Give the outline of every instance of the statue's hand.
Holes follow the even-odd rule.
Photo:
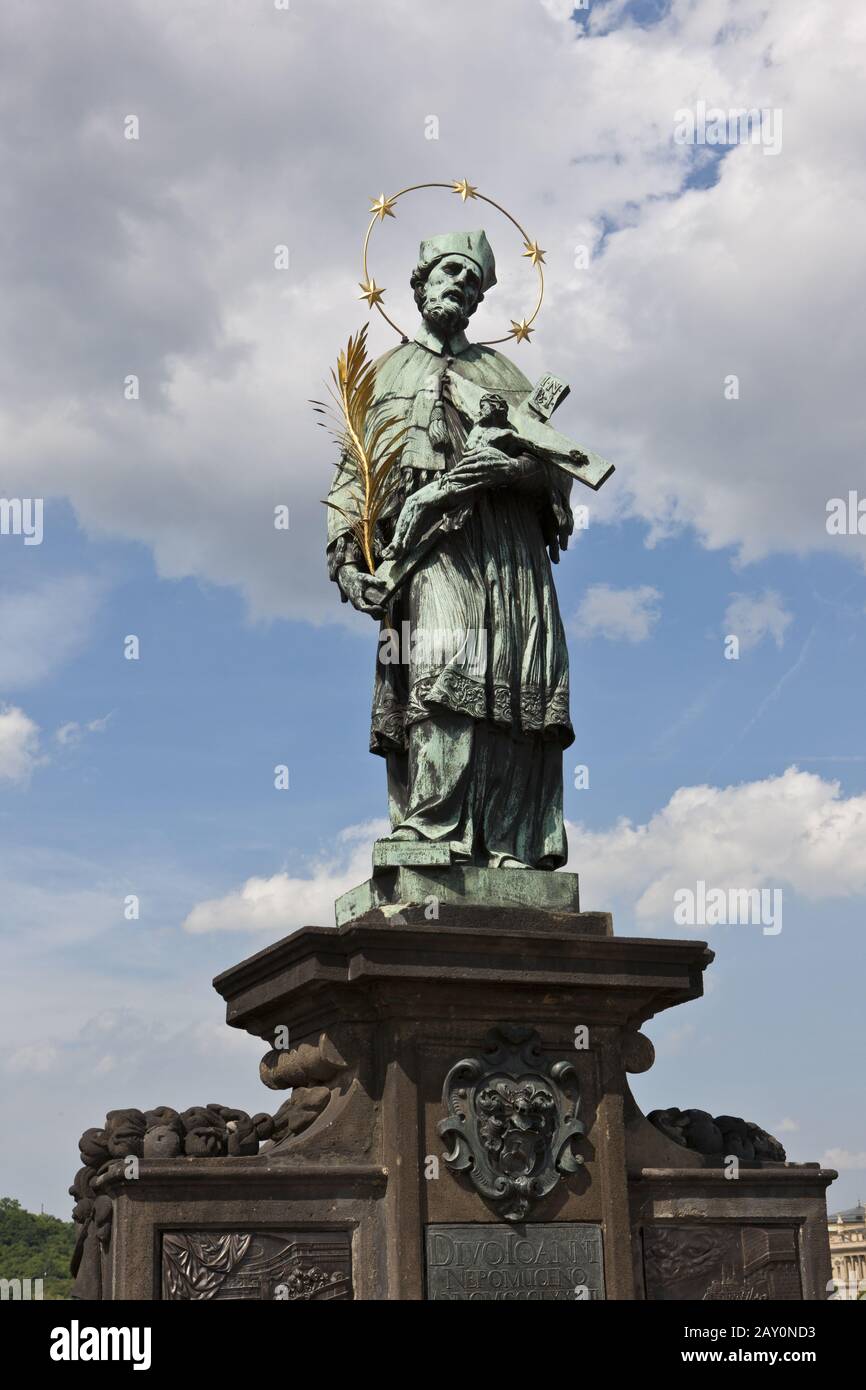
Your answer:
[[[465,490],[504,486],[518,479],[524,471],[525,462],[521,457],[513,458],[501,450],[490,446],[483,446],[465,453],[457,467],[448,474],[448,484],[456,490]]]
[[[378,619],[384,615],[381,605],[385,592],[385,584],[357,566],[345,563],[339,570],[337,580],[340,590],[356,609]]]
[[[537,459],[527,454],[510,455],[494,446],[485,445],[466,452],[456,468],[446,475],[446,485],[456,497],[487,489],[514,488],[520,491],[534,492],[544,480],[544,469]]]
[[[407,498],[401,510],[392,540],[386,549],[383,558],[388,559],[398,558],[411,549],[425,529],[434,522],[437,516],[442,511],[446,500],[437,482],[426,485]]]

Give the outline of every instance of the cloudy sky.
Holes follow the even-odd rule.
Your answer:
[[[778,1134],[794,1160],[822,1160],[841,1169],[830,1207],[850,1205],[866,1192],[866,1122],[862,1103],[863,915],[866,908],[866,738],[863,726],[866,522],[857,534],[856,500],[864,498],[865,14],[859,0],[600,0],[578,10],[567,0],[366,0],[54,0],[7,0],[0,10],[0,494],[44,500],[42,544],[0,534],[0,926],[4,941],[0,1190],[65,1216],[79,1133],[114,1107],[219,1103],[266,1109],[256,1070],[263,1045],[225,1028],[211,976],[300,924],[331,922],[334,895],[364,878],[385,802],[383,765],[365,752],[375,630],[339,604],[323,570],[324,495],[333,453],[308,408],[344,339],[367,318],[356,284],[369,199],[412,183],[466,178],[512,211],[547,251],[548,292],[533,341],[509,348],[530,378],[549,370],[572,383],[559,427],[617,463],[583,530],[556,573],[570,644],[576,745],[568,751],[566,808],[585,907],[613,909],[620,934],[705,935],[717,952],[705,998],[649,1025],[659,1061],[635,1086],[640,1102],[743,1114]],[[398,322],[414,322],[408,278],[420,235],[485,223],[501,281],[473,322],[474,337],[498,337],[531,306],[532,275],[510,223],[446,192],[425,192],[376,234],[372,267]],[[674,893],[696,883],[781,891],[783,927],[675,925]],[[676,137],[679,112],[764,110],[754,142],[684,143]],[[852,494],[855,525],[828,528],[828,501]],[[379,319],[370,332],[377,353],[396,341]],[[274,790],[274,765],[290,767],[290,789]],[[290,507],[289,531],[273,528],[277,505]],[[131,894],[141,901],[138,921],[123,917]]]

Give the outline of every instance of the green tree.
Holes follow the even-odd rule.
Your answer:
[[[46,1299],[64,1299],[69,1296],[73,1283],[69,1271],[69,1263],[75,1242],[75,1224],[49,1215],[39,1215],[26,1211],[14,1198],[4,1197],[0,1199],[0,1278],[11,1279],[43,1278],[44,1282],[43,1292]]]

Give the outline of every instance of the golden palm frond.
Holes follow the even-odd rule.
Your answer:
[[[329,391],[334,405],[313,401],[314,408],[333,422],[329,427],[341,447],[341,469],[350,472],[353,489],[349,496],[353,511],[329,501],[324,502],[344,518],[358,543],[371,573],[375,570],[374,539],[376,525],[392,499],[396,481],[395,467],[400,458],[407,427],[399,425],[398,417],[377,418],[374,407],[375,365],[367,358],[366,325],[356,335],[350,336],[346,349],[339,354],[336,370],[332,370]]]

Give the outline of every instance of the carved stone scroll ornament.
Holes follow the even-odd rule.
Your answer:
[[[334,1043],[326,1034],[322,1032],[316,1045],[303,1044],[293,1049],[271,1049],[262,1059],[260,1065],[260,1077],[264,1085],[273,1090],[289,1089],[295,1087],[312,1087],[323,1084],[331,1085],[340,1072],[346,1070],[346,1063]]]
[[[274,1116],[272,1133],[260,1152],[269,1152],[297,1136],[310,1127],[330,1103],[339,1075],[347,1069],[346,1062],[328,1035],[322,1032],[316,1045],[304,1044],[290,1050],[272,1049],[261,1059],[260,1078],[267,1087],[273,1090],[291,1089],[291,1095]]]
[[[578,1116],[580,1099],[577,1076],[571,1061],[562,1060],[551,1065],[543,1056],[537,1031],[517,1025],[502,1025],[490,1031],[483,1055],[460,1060],[446,1075],[442,1098],[447,1114],[437,1127],[442,1138],[453,1145],[443,1160],[453,1172],[466,1173],[481,1196],[494,1205],[504,1220],[522,1222],[532,1206],[554,1189],[563,1174],[576,1172],[584,1160],[574,1149],[574,1141],[586,1131]]]

